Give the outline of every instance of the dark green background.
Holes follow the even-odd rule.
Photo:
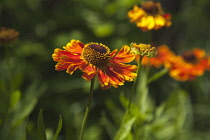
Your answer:
[[[33,99],[37,99],[29,112],[24,118],[22,129],[17,126],[13,130],[19,129],[18,134],[10,135],[11,139],[22,140],[22,135],[24,135],[24,127],[27,123],[27,140],[36,140],[36,123],[39,110],[43,108],[43,115],[47,134],[51,135],[56,129],[60,113],[63,118],[63,127],[59,139],[72,140],[77,139],[79,133],[81,122],[86,106],[90,83],[81,78],[81,72],[77,71],[71,76],[64,71],[60,72],[54,70],[55,64],[51,56],[55,48],[61,48],[72,39],[77,39],[84,43],[95,42],[103,43],[112,49],[119,48],[123,45],[128,45],[132,42],[158,45],[166,44],[179,55],[186,50],[198,47],[210,52],[210,9],[209,11],[210,3],[208,0],[187,0],[183,1],[179,0],[174,1],[166,0],[161,0],[162,6],[166,13],[170,13],[172,17],[172,26],[168,28],[163,28],[157,31],[143,32],[134,25],[130,23],[126,13],[132,8],[134,4],[139,4],[140,1],[134,0],[34,0],[1,0],[0,5],[0,26],[16,29],[20,34],[19,39],[8,50],[12,76],[10,79],[6,66],[6,49],[1,46],[0,57],[0,117],[0,127],[1,135],[5,131],[3,126],[9,126],[5,120],[12,120],[9,102],[11,98],[10,88],[21,93],[20,102],[28,101],[23,106],[30,104]],[[186,135],[193,136],[189,139],[202,140],[210,137],[210,115],[209,108],[210,102],[209,98],[210,94],[210,73],[207,71],[203,77],[198,77],[195,81],[182,83],[175,81],[166,74],[160,79],[150,85],[150,94],[157,106],[166,100],[170,94],[171,89],[182,88],[188,93],[192,108],[192,121]],[[119,120],[125,112],[119,100],[120,93],[128,91],[133,83],[126,82],[124,86],[122,86],[117,89],[113,88],[106,90],[101,90],[98,84],[95,88],[92,107],[87,124],[86,140],[101,138],[99,139],[102,140],[112,139],[116,132],[119,125]],[[107,119],[115,128],[110,127],[106,124]],[[170,139],[178,139],[174,137]]]

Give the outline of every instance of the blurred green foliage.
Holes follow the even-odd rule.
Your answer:
[[[1,0],[0,5],[0,27],[6,27],[13,28],[19,31],[20,35],[18,41],[7,47],[0,46],[0,140],[37,140],[39,131],[36,130],[43,123],[47,140],[54,138],[60,140],[73,140],[78,139],[81,123],[84,112],[86,106],[90,83],[81,78],[81,72],[77,71],[71,76],[62,71],[61,73],[54,70],[55,63],[51,56],[55,48],[60,48],[72,39],[77,39],[85,43],[94,42],[100,42],[108,46],[112,49],[119,48],[123,45],[128,45],[132,42],[143,43],[150,43],[158,45],[167,44],[175,52],[180,53],[190,48],[199,47],[204,49],[208,52],[210,52],[209,46],[210,26],[209,10],[210,4],[209,0],[187,0],[183,1],[179,0],[173,1],[163,0],[159,0],[162,4],[165,11],[172,14],[172,26],[157,31],[147,32],[140,31],[135,25],[130,23],[127,14],[134,4],[141,2],[137,0],[99,0],[95,1],[79,0]],[[133,114],[126,123],[127,127],[121,131],[124,135],[116,135],[124,115],[128,97],[132,83],[127,83],[117,89],[113,88],[104,91],[97,85],[95,88],[92,107],[85,132],[85,140],[104,140],[118,138],[118,139],[135,140],[139,137],[146,140],[207,140],[210,136],[210,78],[209,80],[210,73],[206,72],[204,76],[200,77],[193,81],[184,83],[175,81],[166,74],[162,78],[152,82],[149,86],[148,93],[150,97],[145,104],[146,112],[142,113],[138,108],[133,105],[132,110]],[[60,113],[63,119],[62,128],[58,137],[57,137],[61,124],[61,119],[57,125]],[[134,127],[142,129],[133,135],[132,124],[137,123]],[[43,109],[43,117],[39,112]],[[151,70],[151,74],[158,70]]]

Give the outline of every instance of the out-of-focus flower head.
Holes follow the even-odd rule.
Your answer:
[[[167,14],[163,11],[160,3],[158,2],[149,1],[145,2],[142,2],[141,7],[140,7],[136,5],[133,8],[133,9],[128,12],[128,17],[130,18],[130,22],[135,23],[136,23],[137,27],[139,27],[142,31],[146,31],[154,29],[157,30],[163,27],[168,27],[172,24],[170,20],[171,19],[171,15],[167,13]]]
[[[143,44],[139,43],[141,44],[132,43],[131,45],[131,49],[134,53],[136,55],[140,54],[141,56],[154,57],[157,55],[157,51],[156,51],[155,47],[151,47],[151,45],[147,44]]]
[[[210,70],[210,57],[206,55],[205,51],[202,49],[194,48],[196,49],[189,50],[184,53],[181,55],[177,55],[172,51],[170,50],[168,46],[164,45],[160,45],[162,46],[157,47],[157,56],[153,58],[144,57],[142,60],[142,65],[150,65],[159,68],[162,66],[163,66],[168,69],[169,75],[176,80],[181,81],[186,81],[195,79],[198,76],[200,76],[204,74],[205,70]]]
[[[143,57],[142,61],[142,65],[148,65],[148,64],[157,68],[160,68],[162,66],[169,67],[170,63],[169,64],[169,60],[174,58],[175,56],[175,54],[169,49],[167,45],[162,45],[158,47],[154,50],[156,50],[156,54],[155,57],[150,58],[145,56]],[[137,62],[139,58],[139,57],[138,55],[136,58]]]
[[[0,27],[0,43],[4,44],[2,43],[8,43],[14,41],[18,38],[19,34],[19,32],[14,29],[10,29],[5,27]]]
[[[205,52],[203,49],[196,48],[188,51],[187,51],[181,55],[179,55],[169,63],[171,63],[171,65],[169,69],[169,75],[175,79],[181,81],[193,80],[194,79],[198,76],[200,76],[204,74],[205,70],[210,70],[210,57],[205,55],[207,54]]]
[[[137,74],[135,72],[138,66],[134,65],[124,64],[131,62],[135,57],[129,46],[124,45],[119,51],[116,49],[110,53],[110,49],[106,46],[100,43],[92,43],[84,44],[78,40],[71,40],[67,45],[63,47],[65,49],[63,50],[58,48],[54,50],[54,52],[52,56],[54,61],[58,62],[55,67],[56,67],[56,70],[60,71],[64,70],[71,75],[75,71],[78,69],[85,73],[81,77],[88,81],[89,81],[95,77],[96,75],[98,78],[98,80],[103,90],[111,87],[112,86],[117,88],[119,85],[123,85],[125,81],[133,81]]]

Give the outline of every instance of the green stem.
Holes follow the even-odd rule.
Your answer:
[[[86,109],[85,114],[83,118],[82,124],[80,132],[80,140],[84,140],[83,139],[84,130],[86,123],[89,113],[91,105],[93,93],[94,87],[94,83],[95,79],[94,77],[91,81],[90,90],[89,98],[88,99],[88,103]]]
[[[137,90],[137,86],[139,82],[140,76],[141,64],[143,56],[140,56],[138,63],[137,76],[135,80],[134,81],[133,88],[132,86],[132,91],[130,95],[128,107],[128,112],[130,110],[130,106],[131,106],[132,99]]]
[[[10,56],[11,54],[9,52],[9,46],[4,46],[5,48],[5,52],[6,50],[5,55],[6,53],[6,57],[5,60],[6,58],[5,62],[6,60],[6,65],[8,76],[8,81],[9,85],[8,83],[9,86],[8,91],[9,89],[8,93],[11,94],[13,90],[12,74],[12,68],[10,62]]]
[[[129,116],[131,106],[133,95],[134,97],[134,94],[136,91],[139,79],[140,72],[141,66],[142,56],[140,56],[138,63],[137,76],[135,80],[134,81],[131,93],[129,97],[129,101],[127,109],[122,121],[121,125],[114,139],[114,140],[118,140],[123,131],[123,130],[125,126],[125,124]]]
[[[143,112],[145,111],[145,108],[144,110],[145,106],[146,102],[145,104],[148,94],[147,96],[148,92],[147,82],[148,80],[148,76],[150,65],[151,64],[146,65],[141,71],[141,76],[139,80],[140,81],[142,82],[140,83],[139,83],[137,87],[138,89],[136,90],[137,98],[136,97],[138,105],[142,113]]]
[[[154,81],[158,79],[168,72],[168,70],[169,69],[165,68],[161,70],[150,77],[149,78],[147,82],[147,84],[149,84]]]

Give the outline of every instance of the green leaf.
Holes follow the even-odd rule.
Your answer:
[[[129,134],[134,123],[136,119],[136,118],[137,117],[133,116],[128,119],[126,119],[122,126],[121,126],[114,139],[115,140],[124,140]]]
[[[60,114],[60,117],[57,128],[56,132],[52,140],[57,140],[57,138],[62,128],[62,118]]]
[[[170,139],[174,138],[178,136],[179,137],[191,127],[190,125],[192,120],[192,115],[190,102],[188,94],[183,90],[179,89],[175,89],[171,94],[169,98],[167,99],[165,103],[164,103],[156,109],[155,116],[155,120],[151,123],[150,130],[153,135],[158,139]]]
[[[38,135],[38,140],[46,140],[46,136],[44,124],[43,119],[43,115],[42,114],[43,110],[41,109],[38,116],[38,131],[37,129]]]
[[[115,134],[113,133],[115,132],[114,125],[113,123],[109,121],[105,113],[106,112],[102,112],[102,115],[101,120],[102,124],[107,132],[108,134],[111,138],[114,137]]]
[[[39,96],[45,91],[46,87],[44,84],[40,85],[36,82],[32,84],[28,89],[21,100],[19,100],[18,104],[17,102],[17,99],[15,99],[16,101],[12,102],[14,103],[16,102],[16,104],[12,111],[11,109],[8,115],[8,116],[4,122],[4,123],[1,128],[0,132],[1,140],[8,140],[8,138],[12,136],[17,134],[16,131],[19,131],[18,128],[19,125],[22,125],[28,116],[34,108],[37,103]],[[15,93],[16,98],[17,98],[17,97],[19,93]]]
[[[21,97],[21,92],[18,90],[17,90],[13,92],[12,93],[10,97],[10,111],[14,109],[19,102]]]

